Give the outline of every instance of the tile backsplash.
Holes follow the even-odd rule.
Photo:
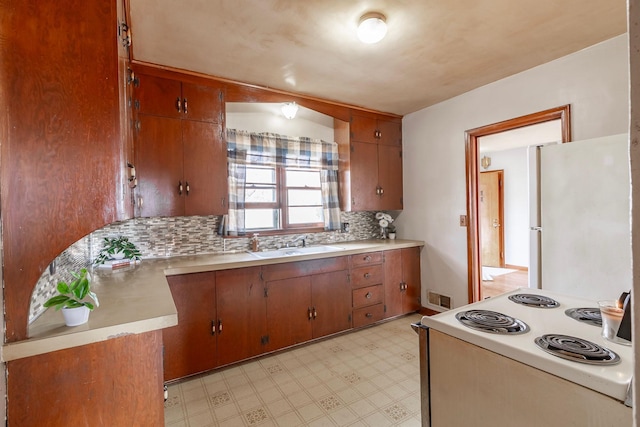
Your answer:
[[[246,237],[223,237],[216,234],[221,216],[191,216],[189,217],[168,217],[136,218],[108,225],[80,239],[60,254],[52,263],[54,268],[46,269],[36,285],[32,294],[29,315],[30,323],[45,311],[43,303],[56,292],[55,288],[58,280],[67,280],[71,278],[70,272],[90,267],[92,262],[101,250],[103,238],[124,235],[139,248],[143,259],[189,255],[219,253],[233,251],[244,251],[250,248],[250,235]],[[380,237],[380,230],[375,217],[375,212],[341,212],[341,222],[349,224],[348,231],[335,231],[280,235],[259,236],[260,249],[277,249],[303,235],[309,245],[368,239]]]

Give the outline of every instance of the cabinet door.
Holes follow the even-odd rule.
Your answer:
[[[216,336],[213,328],[217,327],[215,281],[215,274],[211,272],[172,276],[167,277],[169,285],[178,313],[178,326],[163,329],[164,355],[164,369],[165,381],[183,377],[216,368]]]
[[[385,318],[403,314],[403,295],[404,293],[402,288],[403,276],[402,249],[398,249],[384,252],[384,275],[385,303],[386,309],[385,314]]]
[[[179,118],[183,117],[182,110],[181,89],[181,85],[180,81],[142,74],[138,74],[137,81],[137,86],[134,90],[134,106],[139,113],[172,118]]]
[[[223,138],[221,125],[212,123],[189,120],[183,120],[182,124],[184,171],[184,191],[185,215],[220,215],[227,212],[226,205],[228,188],[227,183],[227,167],[226,144]]]
[[[402,143],[402,136],[401,123],[382,120],[378,120],[377,123],[378,134],[379,136],[378,140],[379,144],[390,145],[401,147]]]
[[[376,144],[378,141],[376,136],[377,128],[377,123],[376,119],[362,116],[352,115],[350,123],[350,136],[352,141],[365,142]]]
[[[361,211],[374,210],[378,209],[378,200],[379,196],[375,192],[378,185],[378,145],[359,142],[351,142],[351,183],[352,211]]]
[[[272,351],[310,340],[312,336],[311,301],[311,291],[310,276],[271,281],[267,283],[267,321],[269,341],[266,351]]]
[[[222,96],[221,87],[215,85],[209,86],[183,82],[182,87],[183,118],[191,120],[204,121],[218,123],[222,123]]]
[[[413,247],[401,249],[402,253],[402,261],[403,279],[406,289],[403,296],[403,312],[406,313],[417,311],[421,308],[421,280],[420,257],[420,247]]]
[[[266,320],[266,299],[264,293],[264,286],[260,277],[261,267],[251,267],[216,272],[216,294],[218,321],[218,365],[224,365],[255,356],[263,352],[262,337],[267,335]]]
[[[380,144],[378,147],[378,182],[381,188],[381,193],[379,197],[377,209],[384,210],[403,210],[403,204],[402,150],[401,147]]]
[[[351,327],[351,289],[348,279],[348,270],[340,271],[311,276],[312,301],[313,321],[313,338],[315,338],[343,331]]]
[[[184,182],[182,177],[183,165],[181,120],[140,114],[138,118],[139,124],[136,133],[136,166],[138,181],[136,204],[137,216],[143,217],[156,216],[176,216],[184,214],[184,198],[180,193],[178,185],[182,184],[184,193]]]

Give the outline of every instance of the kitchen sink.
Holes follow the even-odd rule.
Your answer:
[[[267,259],[301,255],[317,254],[331,252],[341,251],[345,248],[329,245],[321,245],[317,246],[285,248],[275,250],[256,252],[248,252],[256,258]]]

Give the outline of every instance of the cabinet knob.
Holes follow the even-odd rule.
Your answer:
[[[368,273],[368,272],[364,274],[364,278],[368,279],[371,276],[370,273]]]
[[[373,316],[373,314],[371,313],[367,313],[364,315],[368,318],[372,318]]]
[[[369,291],[365,296],[365,298],[370,299],[371,299],[372,295],[371,291],[370,293]]]
[[[364,257],[364,261],[368,262],[371,261],[371,256],[368,255]]]

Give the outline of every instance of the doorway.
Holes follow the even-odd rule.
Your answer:
[[[482,267],[504,267],[504,229],[502,226],[504,214],[504,195],[502,190],[503,174],[502,170],[481,172],[479,182],[479,210],[481,251]]]
[[[469,130],[465,133],[466,139],[466,147],[467,207],[468,227],[467,231],[468,249],[468,288],[469,302],[479,301],[482,297],[482,272],[481,266],[483,265],[481,245],[480,198],[479,138],[525,127],[557,120],[560,120],[561,138],[563,143],[571,140],[570,123],[570,104],[559,107],[485,126]],[[503,220],[499,226],[505,225]]]

